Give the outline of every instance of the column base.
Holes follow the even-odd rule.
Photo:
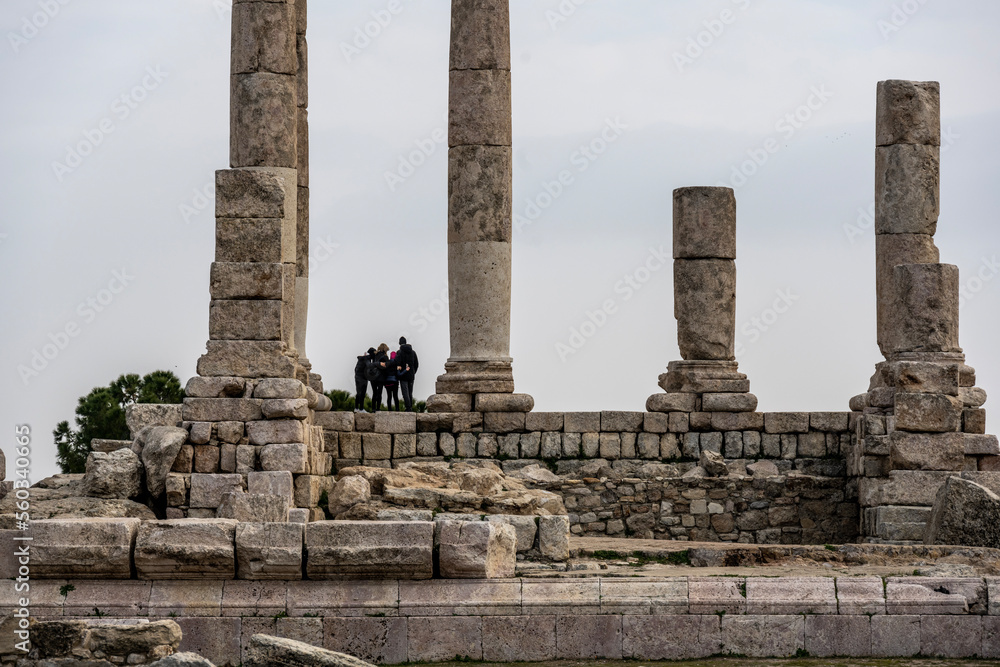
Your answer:
[[[667,373],[660,375],[658,385],[668,393],[649,396],[646,406],[648,412],[754,412],[757,407],[757,398],[749,392],[750,384],[746,375],[738,372],[738,362],[725,360],[670,361]]]
[[[515,394],[511,359],[507,359],[466,361],[450,360],[445,364],[445,373],[437,378],[435,394],[427,399],[427,411],[433,413],[456,412],[530,412],[534,406],[534,399],[529,395]]]
[[[512,360],[508,359],[502,360],[458,361],[449,360],[445,365],[445,373],[438,377],[436,384],[436,394],[477,394],[481,393],[500,394],[511,394],[515,391],[512,369]]]

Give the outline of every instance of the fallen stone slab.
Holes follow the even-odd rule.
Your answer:
[[[192,652],[184,652],[171,655],[151,663],[149,667],[215,667],[214,663]]]
[[[924,536],[924,544],[943,544],[1000,548],[1000,496],[989,489],[972,481],[953,476],[948,478],[938,490]]]
[[[86,578],[129,579],[131,575],[131,558],[141,520],[136,518],[110,519],[95,518],[84,519],[42,520],[31,522],[31,541],[20,544],[30,544],[31,564],[31,577],[36,578]]]
[[[243,663],[245,667],[375,667],[370,663],[346,654],[325,650],[297,641],[260,634],[252,635]]]
[[[886,585],[886,610],[889,615],[947,615],[986,614],[988,605],[988,588],[985,579],[980,578],[936,577],[888,577]]]
[[[436,523],[438,534],[440,576],[447,579],[470,578],[513,578],[516,561],[516,533],[512,525],[477,521],[441,521]]]
[[[235,575],[235,532],[238,521],[225,519],[178,519],[162,521],[147,521],[140,526],[136,540],[134,561],[138,577],[142,579],[232,579]]]
[[[85,474],[81,484],[81,491],[85,496],[112,499],[132,499],[140,494],[142,485],[143,467],[138,455],[130,449],[119,449],[110,453],[93,451],[87,457]]]
[[[127,656],[131,654],[145,654],[159,647],[168,646],[175,651],[179,647],[182,637],[181,627],[174,620],[160,620],[160,621],[125,624],[98,623],[90,625],[89,632],[88,646],[110,655]]]
[[[350,579],[354,578],[385,579],[430,579],[433,575],[433,556],[434,522],[411,522],[321,521],[306,524],[306,574],[311,579]]]
[[[141,459],[145,469],[147,490],[155,499],[164,495],[166,479],[181,449],[188,437],[188,433],[185,429],[167,426],[161,426],[152,428],[145,433],[141,451]]]

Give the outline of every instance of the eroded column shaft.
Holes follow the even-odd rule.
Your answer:
[[[308,101],[308,53],[306,37],[307,19],[307,0],[295,0],[297,72],[297,104],[296,117],[298,189],[295,298],[295,347],[303,365],[309,366],[306,351],[306,333],[308,317],[309,273],[309,150]]]
[[[496,361],[509,363],[512,211],[511,200],[512,177],[511,86],[509,32],[509,10],[507,0],[454,0],[452,4],[449,104],[449,199],[448,214],[450,335],[451,349],[450,362],[473,362]]]
[[[877,336],[881,351],[888,359],[897,345],[896,338],[900,323],[894,319],[893,309],[898,300],[893,275],[894,267],[904,264],[926,264],[939,262],[939,252],[933,240],[939,213],[940,167],[940,92],[938,82],[880,81],[877,89],[875,218],[876,244]]]
[[[733,189],[714,187],[691,187],[674,190],[673,222],[674,274],[674,312],[677,323],[678,341],[682,359],[729,361],[735,360],[736,241],[736,204]]]

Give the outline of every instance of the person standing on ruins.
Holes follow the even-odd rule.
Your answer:
[[[364,408],[364,402],[366,395],[369,381],[367,375],[369,366],[374,362],[376,350],[373,348],[369,348],[366,354],[358,356],[354,372],[356,389],[355,412],[362,412]]]
[[[369,378],[372,384],[373,402],[373,412],[377,412],[381,409],[382,403],[382,393],[388,372],[389,358],[388,354],[389,348],[387,344],[383,343],[378,348],[375,355],[376,372],[373,376]]]
[[[408,413],[413,411],[413,387],[415,376],[419,364],[417,355],[410,344],[408,344],[405,337],[400,337],[399,341],[400,347],[399,351],[396,357],[396,363],[399,369],[397,377],[402,392],[405,409]]]
[[[399,405],[398,388],[399,384],[397,375],[398,371],[398,365],[396,361],[397,352],[390,352],[385,381],[384,386],[386,393],[386,406],[389,411],[399,411],[400,403]]]

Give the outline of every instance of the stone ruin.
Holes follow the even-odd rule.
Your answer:
[[[850,400],[850,412],[761,413],[735,358],[736,200],[729,188],[691,187],[674,190],[674,306],[681,359],[670,362],[644,412],[541,413],[529,395],[515,393],[509,346],[511,275],[511,100],[509,14],[506,0],[453,0],[450,64],[448,252],[451,352],[425,414],[333,412],[306,354],[309,227],[308,95],[305,0],[247,0],[234,3],[231,82],[231,168],[216,172],[216,252],[210,279],[209,341],[181,406],[131,406],[132,441],[96,441],[83,479],[63,476],[44,481],[33,490],[37,519],[32,526],[35,577],[307,579],[509,577],[537,562],[555,568],[569,557],[569,534],[798,545],[866,541],[901,543],[995,533],[957,525],[970,515],[947,510],[974,497],[993,519],[1000,489],[1000,444],[985,428],[984,395],[958,344],[958,267],[941,264],[933,238],[939,211],[940,89],[934,82],[884,81],[877,86],[876,194],[878,341],[883,354],[867,392]],[[13,522],[13,497],[0,503],[0,514]]]
[[[69,660],[110,657],[114,663],[207,664],[178,653],[181,626],[188,646],[204,647],[221,664],[266,664],[282,651],[312,651],[255,633],[284,632],[386,663],[476,655],[497,660],[601,657],[676,658],[720,654],[788,655],[812,642],[852,642],[866,622],[868,647],[826,648],[830,655],[927,655],[950,651],[954,637],[972,637],[962,655],[985,651],[1000,589],[996,580],[858,580],[842,590],[830,580],[601,582],[503,582],[505,578],[567,569],[571,535],[761,544],[936,543],[1000,547],[1000,444],[986,429],[983,392],[958,345],[958,267],[941,263],[934,241],[939,201],[940,105],[937,82],[884,81],[878,84],[876,144],[876,279],[879,361],[869,386],[844,412],[761,412],[735,357],[736,199],[731,188],[691,187],[674,190],[674,307],[681,360],[670,361],[644,411],[535,412],[532,396],[515,393],[510,352],[511,240],[511,76],[508,0],[453,0],[450,66],[448,252],[451,352],[425,414],[333,412],[306,354],[309,228],[308,92],[305,0],[237,0],[233,5],[231,89],[231,167],[216,172],[216,253],[210,280],[209,341],[181,405],[135,405],[128,410],[129,441],[94,441],[85,476],[50,477],[31,488],[32,523],[28,531],[14,530],[15,495],[0,499],[1,577],[18,577],[15,540],[30,536],[31,579],[52,582],[32,597],[40,659],[58,642]],[[82,619],[92,612],[123,618],[173,618],[130,629]],[[145,636],[143,648],[126,652],[124,636]],[[673,636],[701,636],[696,645],[669,644]],[[15,614],[19,603],[10,590],[3,603]],[[307,664],[351,664],[325,656]],[[908,623],[926,624],[915,641]],[[15,654],[0,643],[4,663]]]

